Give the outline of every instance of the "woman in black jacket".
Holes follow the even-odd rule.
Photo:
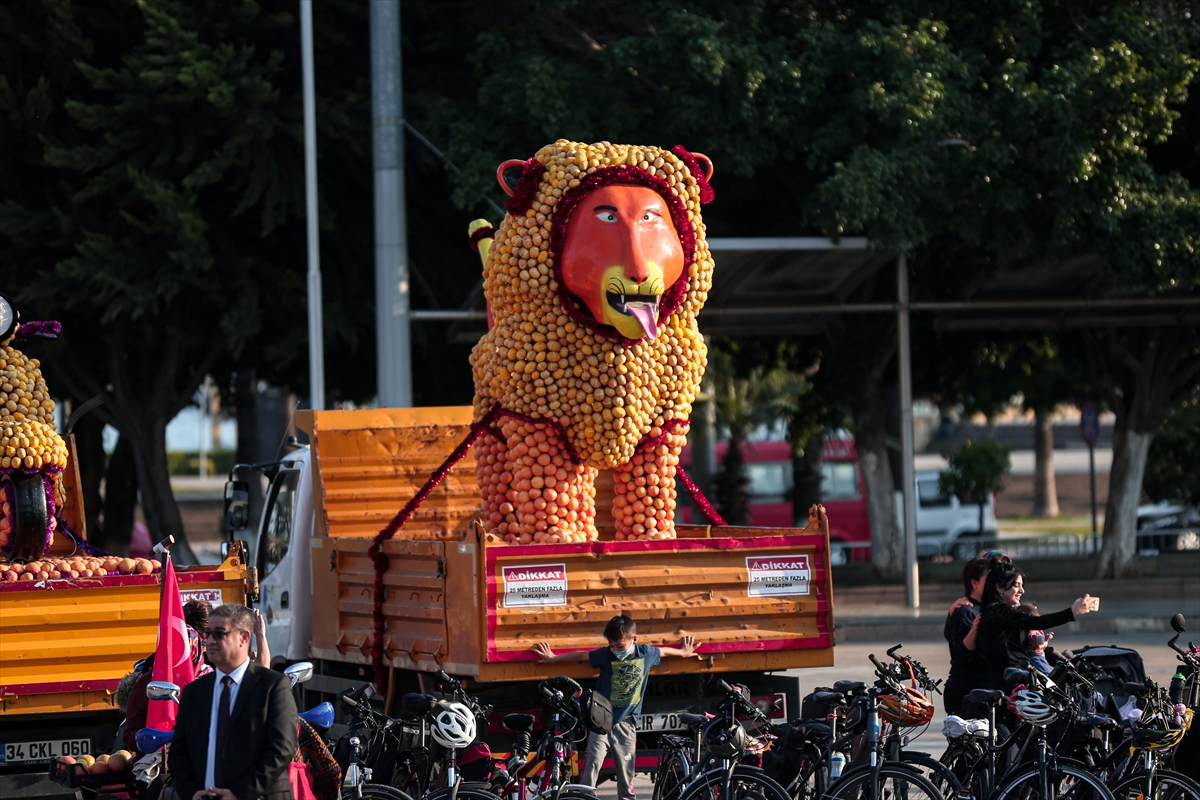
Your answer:
[[[1025,632],[1035,629],[1048,629],[1073,621],[1078,616],[1091,612],[1098,607],[1098,599],[1087,595],[1076,600],[1071,607],[1055,613],[1035,616],[1018,608],[1024,591],[1024,574],[1010,563],[997,562],[991,567],[985,583],[977,639],[991,675],[991,688],[1009,690],[1003,679],[1004,672],[1008,667],[1030,668],[1030,661],[1025,645]]]
[[[944,636],[948,643],[951,661],[949,675],[943,690],[944,706],[947,713],[973,718],[986,716],[986,707],[977,708],[964,699],[973,688],[991,688],[991,674],[978,647],[979,614],[987,574],[992,561],[980,558],[968,561],[963,570],[964,597],[955,603],[947,617],[944,628]]]

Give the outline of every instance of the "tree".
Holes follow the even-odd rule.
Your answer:
[[[749,481],[745,469],[744,448],[750,434],[760,428],[772,426],[783,418],[785,411],[806,388],[805,377],[781,369],[765,370],[760,367],[752,369],[746,377],[738,377],[728,353],[714,351],[710,364],[717,420],[727,434],[727,449],[716,477],[716,504],[722,516],[729,524],[744,525],[750,522],[748,503],[745,491]]]
[[[939,473],[938,481],[939,491],[947,495],[959,497],[963,501],[979,505],[979,534],[983,535],[986,504],[989,496],[1002,490],[1005,478],[1011,469],[1009,448],[992,439],[982,439],[975,443],[968,439],[957,453],[949,452],[943,453],[949,465]]]
[[[1200,387],[1194,387],[1188,398],[1175,409],[1160,428],[1150,447],[1142,486],[1144,494],[1152,501],[1167,501],[1200,506],[1200,472],[1195,468],[1200,462]]]
[[[15,291],[29,318],[64,317],[64,336],[46,353],[54,383],[78,400],[101,394],[106,400],[93,414],[120,430],[119,452],[129,449],[147,522],[155,536],[175,535],[180,562],[194,561],[169,484],[165,445],[165,426],[190,400],[203,378],[226,360],[236,360],[250,342],[263,353],[263,327],[303,308],[303,182],[298,63],[284,64],[297,39],[293,18],[247,0],[242,3],[111,0],[85,9],[66,2],[5,4],[0,25],[22,33],[0,45],[0,115],[5,155],[0,170],[7,194],[0,208],[0,243],[5,263],[21,265],[25,279]],[[360,152],[363,123],[348,121],[334,98],[323,114],[325,139]],[[303,343],[303,336],[286,329],[272,344]],[[336,331],[340,314],[335,302],[325,318]]]
[[[1200,249],[1195,241],[1200,206],[1190,173],[1178,174],[1151,161],[1149,149],[1170,143],[1197,69],[1191,50],[1195,29],[1186,7],[1130,1],[1094,5],[1066,2],[948,4],[939,2],[660,2],[649,13],[641,3],[555,1],[493,4],[472,55],[480,80],[473,100],[444,106],[439,119],[465,172],[456,191],[465,199],[489,184],[495,164],[558,137],[681,141],[711,156],[718,167],[718,200],[705,217],[711,235],[796,235],[798,228],[833,236],[864,233],[878,246],[912,254],[914,297],[954,297],[1010,260],[1100,254],[1109,283],[1153,292],[1200,284]],[[865,375],[881,376],[889,355],[888,325],[881,321],[881,335],[867,342]],[[885,500],[883,468],[866,480],[878,505],[871,519],[895,534]],[[855,435],[875,447],[875,399],[862,394]],[[1105,538],[1131,542],[1133,519],[1124,512],[1111,514]],[[821,371],[840,371],[828,349]],[[1199,163],[1193,151],[1179,157],[1189,165]]]

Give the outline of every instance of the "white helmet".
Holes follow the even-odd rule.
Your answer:
[[[437,711],[431,731],[431,735],[437,743],[445,747],[458,749],[465,748],[474,741],[476,734],[476,722],[474,713],[463,703],[442,701],[437,704]]]
[[[1014,691],[1009,700],[1009,707],[1019,718],[1035,726],[1043,727],[1054,721],[1057,716],[1056,712],[1045,702],[1039,693],[1023,688]]]

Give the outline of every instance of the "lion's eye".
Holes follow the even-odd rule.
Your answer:
[[[614,223],[618,220],[616,216],[613,212],[607,211],[603,211],[596,214],[597,218],[602,221],[608,223]]]

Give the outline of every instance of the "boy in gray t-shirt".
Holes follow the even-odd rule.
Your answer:
[[[684,636],[681,648],[658,647],[636,644],[636,623],[632,618],[623,615],[611,618],[604,631],[609,646],[590,651],[582,651],[555,655],[547,642],[537,642],[533,649],[543,663],[587,661],[600,671],[596,691],[609,699],[613,707],[613,729],[609,735],[589,734],[583,783],[595,787],[605,755],[611,749],[615,763],[618,788],[618,800],[635,800],[633,782],[638,721],[651,669],[660,663],[662,656],[691,657],[699,646],[691,636]]]

